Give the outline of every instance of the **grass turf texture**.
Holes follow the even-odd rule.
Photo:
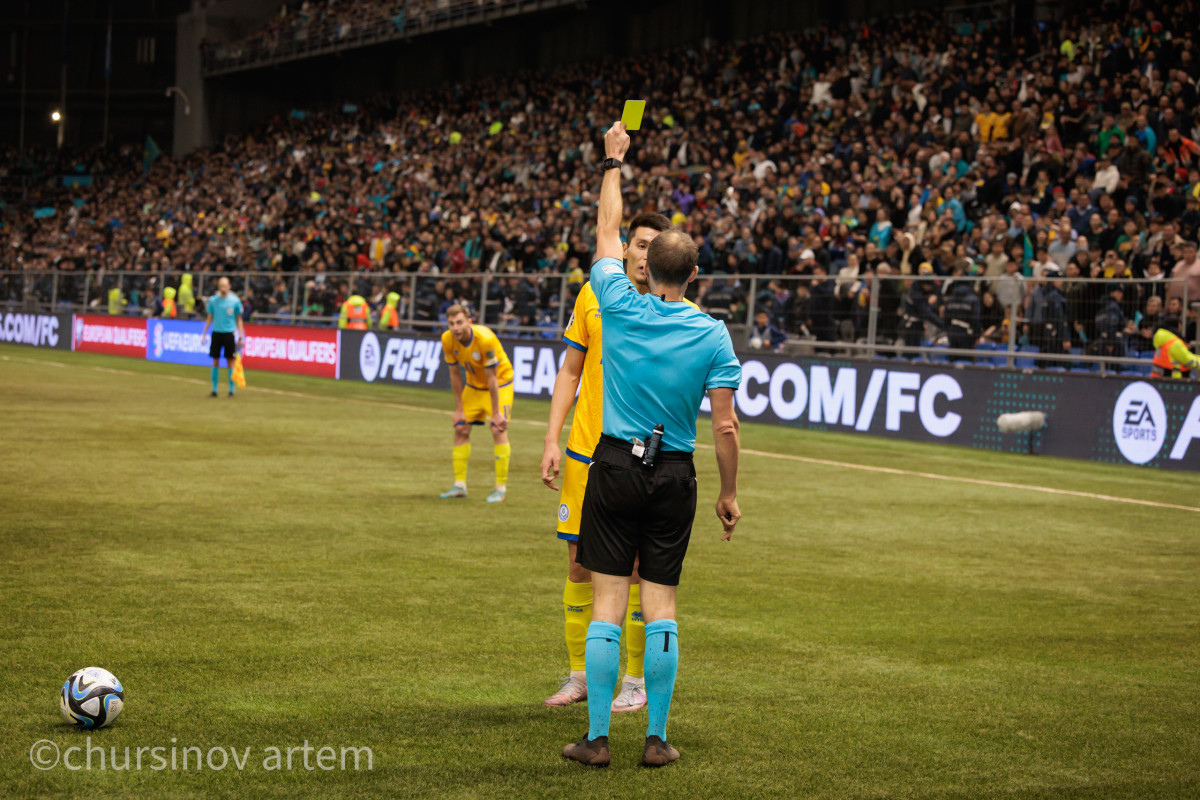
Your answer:
[[[449,397],[443,393],[256,373],[236,400],[208,399],[208,370],[0,345],[0,546],[4,554],[0,635],[7,668],[0,675],[0,796],[465,797],[1179,798],[1199,796],[1200,514],[744,456],[740,500],[745,517],[731,543],[721,543],[711,508],[718,484],[711,450],[699,451],[700,509],[680,594],[681,668],[668,735],[684,758],[665,771],[638,770],[646,714],[613,717],[613,768],[597,773],[560,760],[559,748],[587,730],[586,708],[544,709],[541,702],[565,671],[561,603],[566,548],[553,536],[557,498],[537,480],[546,403],[517,400],[508,501],[492,507],[482,502],[492,482],[490,438],[477,429],[467,501],[436,498],[451,483]],[[746,425],[745,448],[1171,502],[1196,487],[1196,476]],[[145,747],[251,748],[245,769],[153,771],[148,751],[141,771],[37,771],[28,750],[40,738],[64,748],[87,741],[58,714],[57,691],[70,672],[90,664],[110,669],[126,684],[127,709],[112,727],[90,735],[105,750]],[[292,770],[265,771],[266,747],[299,747],[371,747],[372,771],[305,771],[296,751]]]

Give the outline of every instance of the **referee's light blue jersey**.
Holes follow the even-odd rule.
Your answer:
[[[742,372],[725,325],[684,302],[668,303],[653,295],[639,295],[618,259],[601,258],[591,268],[590,279],[601,310],[603,382],[603,432],[625,441],[646,440],[658,423],[665,427],[662,450],[690,452],[695,450],[696,420],[705,391],[714,388],[738,388]]]
[[[212,331],[216,333],[231,333],[237,330],[237,318],[243,314],[243,305],[238,297],[232,293],[223,298],[219,293],[214,295],[209,299],[206,308],[207,312],[213,316]]]

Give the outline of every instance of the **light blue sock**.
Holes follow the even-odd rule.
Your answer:
[[[608,736],[613,695],[619,672],[621,627],[617,625],[593,620],[588,627],[585,654],[586,679],[588,695],[589,728],[588,739],[593,740],[600,736]]]
[[[228,390],[230,395],[234,394],[234,384],[232,376],[233,369],[231,365],[227,370],[227,374]]]
[[[219,372],[219,368],[215,366],[211,368],[212,392],[214,394],[216,394],[218,390]]]
[[[645,626],[645,637],[646,645],[644,663],[648,713],[647,737],[655,735],[666,741],[666,725],[674,688],[678,665],[678,628],[675,620],[668,619],[655,621]]]

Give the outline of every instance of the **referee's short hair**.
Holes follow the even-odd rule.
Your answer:
[[[675,228],[660,233],[650,244],[647,253],[647,268],[655,283],[667,286],[678,287],[686,284],[698,261],[698,249],[691,236]]]

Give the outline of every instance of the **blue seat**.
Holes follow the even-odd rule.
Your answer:
[[[1019,369],[1031,369],[1035,367],[1035,359],[1025,356],[1019,356],[1014,359],[1014,366]],[[1040,353],[1040,347],[1029,345],[1019,346],[1018,351],[1025,354],[1036,353]]]

